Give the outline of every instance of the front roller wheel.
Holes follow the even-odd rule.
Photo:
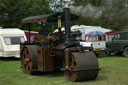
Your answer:
[[[69,61],[70,63],[69,70],[66,70],[65,73],[67,79],[74,82],[75,81],[82,81],[93,80],[97,77],[99,69],[98,66],[97,59],[95,55],[91,53],[84,53],[74,52],[76,53],[72,53]]]
[[[69,71],[69,70],[65,72],[65,74],[68,80],[72,81],[76,81],[78,76],[78,72],[73,71],[75,72],[72,71]],[[70,59],[69,63],[70,61],[70,65],[69,69],[73,70],[77,70],[78,68],[76,64],[76,61],[74,56],[72,54]]]

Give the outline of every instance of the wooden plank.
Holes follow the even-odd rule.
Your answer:
[[[53,71],[54,70],[54,66],[52,53],[52,49],[51,48],[47,48],[45,52],[47,55],[45,57],[45,70],[48,71]]]
[[[44,69],[43,64],[43,52],[42,48],[38,48],[37,52],[38,50],[37,62],[38,60],[38,71],[43,71],[43,67]]]

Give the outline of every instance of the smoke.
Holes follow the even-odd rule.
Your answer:
[[[76,6],[78,7],[74,6],[70,6],[70,9],[72,13],[78,15],[79,16],[86,17],[90,17],[97,18],[101,16],[104,9],[104,7],[97,7],[93,6],[90,4],[89,4],[85,6]]]

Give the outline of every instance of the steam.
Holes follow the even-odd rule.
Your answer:
[[[97,18],[101,16],[104,9],[104,7],[95,7],[90,4],[89,4],[85,6],[80,6],[74,7],[76,6],[70,6],[71,11],[72,13],[77,15],[79,16],[86,17],[84,16],[88,17],[87,16],[95,18]]]

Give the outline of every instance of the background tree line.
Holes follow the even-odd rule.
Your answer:
[[[62,11],[62,8],[66,6],[64,5],[69,5],[69,7],[73,7],[71,9],[72,12],[80,17],[78,21],[77,19],[73,24],[77,24],[82,25],[80,24],[95,26],[100,26],[111,29],[116,30],[118,30],[128,28],[128,23],[127,25],[128,19],[128,0],[0,0],[0,26],[3,27],[12,27],[16,28],[16,27],[20,28],[22,26],[21,23],[21,19],[22,19],[29,16],[40,15],[46,14],[58,11]],[[37,24],[33,25],[33,30],[37,31],[41,31],[37,29],[35,29]],[[74,8],[78,10],[76,10],[72,9]],[[52,29],[48,30],[51,31]],[[41,29],[40,27],[39,29]]]
[[[128,30],[128,0],[82,0],[78,1],[80,0],[75,0],[75,1],[74,5],[77,6],[81,6],[79,5],[85,6],[89,4],[95,7],[99,8],[103,8],[101,9],[102,11],[102,12],[99,17],[95,18],[91,16],[89,16],[81,17],[76,23],[88,25],[95,25],[100,26],[111,29],[116,30],[125,29],[127,28]],[[82,9],[81,11],[83,11]]]

